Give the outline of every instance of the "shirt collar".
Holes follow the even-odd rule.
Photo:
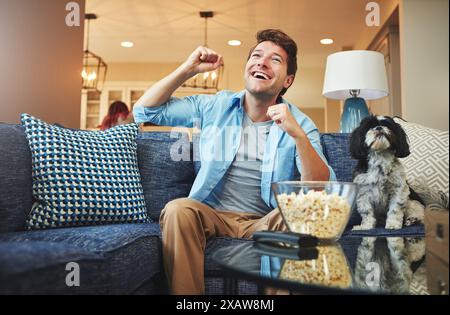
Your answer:
[[[241,91],[236,93],[232,95],[230,104],[228,105],[231,107],[238,106],[243,107],[244,98],[245,94],[245,90],[243,90]],[[281,98],[281,103],[286,103],[284,104],[290,105],[282,96]]]
[[[238,92],[232,95],[230,105],[230,107],[238,106],[243,107],[244,104],[242,103],[244,102],[245,90]]]

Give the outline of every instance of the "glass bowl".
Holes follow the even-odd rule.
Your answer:
[[[312,235],[321,239],[336,241],[340,238],[349,220],[357,192],[357,185],[353,183],[341,182],[312,182],[291,181],[287,182],[272,183],[272,188],[285,224],[290,232]]]
[[[341,247],[337,244],[333,245],[325,246],[318,246],[317,248],[318,254],[316,259],[302,260],[298,260],[286,259],[283,264],[278,277],[281,279],[303,283],[317,285],[344,288],[349,288],[352,284],[352,274],[346,257]]]

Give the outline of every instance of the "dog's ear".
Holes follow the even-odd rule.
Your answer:
[[[368,154],[368,148],[365,142],[366,133],[368,129],[368,125],[370,118],[369,117],[362,120],[360,126],[355,129],[352,133],[350,137],[350,153],[353,158],[359,160],[367,158]]]
[[[395,131],[396,141],[394,150],[395,152],[395,156],[399,158],[403,158],[408,156],[410,155],[410,151],[409,147],[408,138],[405,131],[403,129],[399,124],[393,121],[395,125]]]

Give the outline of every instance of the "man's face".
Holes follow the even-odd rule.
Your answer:
[[[250,57],[245,68],[244,78],[246,83],[246,90],[252,94],[265,97],[277,97],[283,88],[287,88],[292,84],[294,77],[293,75],[287,75],[287,64],[288,56],[284,49],[270,41],[266,41],[257,45]]]

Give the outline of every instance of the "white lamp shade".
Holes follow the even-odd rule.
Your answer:
[[[328,56],[324,81],[323,94],[327,98],[339,100],[345,100],[351,97],[350,90],[360,90],[359,97],[368,100],[376,99],[384,97],[388,95],[388,88],[384,57],[381,53],[373,51],[354,50],[356,51],[345,51],[332,54]]]

